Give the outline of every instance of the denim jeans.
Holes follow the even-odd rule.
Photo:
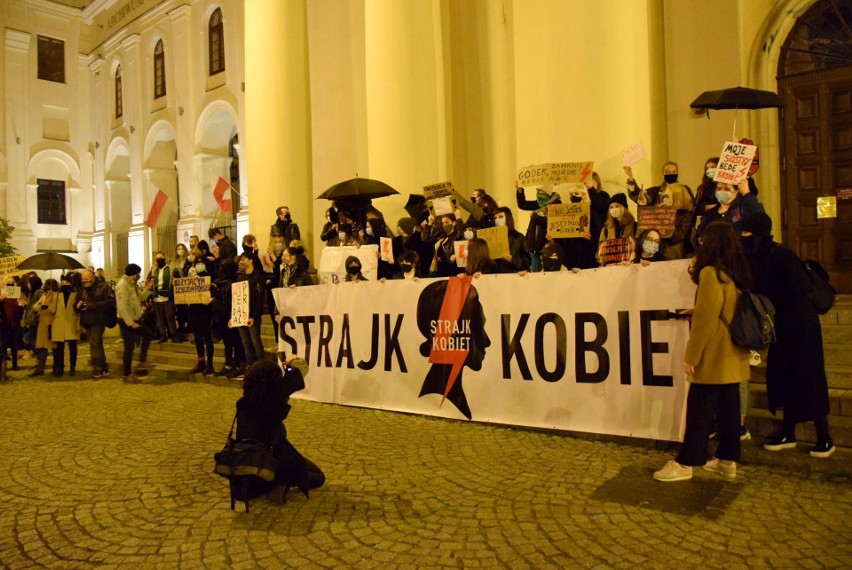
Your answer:
[[[261,320],[257,317],[251,327],[238,327],[239,332],[245,352],[247,364],[251,364],[257,361],[265,358],[265,349],[262,343],[260,334],[261,328]]]
[[[132,372],[132,358],[136,343],[137,336],[141,338],[141,348],[139,362],[145,362],[147,358],[147,354],[153,333],[148,327],[142,324],[137,328],[133,328],[120,321],[119,326],[124,347],[123,350],[123,375],[128,377]]]

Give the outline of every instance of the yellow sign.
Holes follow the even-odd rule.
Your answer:
[[[590,201],[576,203],[552,204],[547,206],[547,232],[551,238],[590,238]]]
[[[20,255],[7,256],[9,257],[0,258],[0,278],[22,274],[27,272],[24,270],[16,270],[17,266],[24,261],[24,257]]]
[[[484,228],[478,229],[476,233],[478,237],[486,241],[491,259],[499,259],[510,254],[508,236],[508,228],[504,225],[491,228]]]
[[[177,304],[203,304],[210,300],[210,276],[200,277],[176,278],[172,280],[174,292],[174,302]]]
[[[824,197],[818,197],[816,205],[817,211],[817,218],[820,219],[837,217],[836,196],[826,196]]]

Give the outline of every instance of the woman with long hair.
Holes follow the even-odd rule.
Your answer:
[[[497,269],[496,265],[491,259],[487,242],[483,239],[474,237],[468,241],[467,263],[465,269],[465,274],[470,275],[497,273]]]
[[[69,373],[73,377],[76,373],[77,350],[81,327],[79,321],[79,314],[73,309],[80,294],[79,274],[69,273],[62,276],[60,280],[60,289],[58,293],[56,311],[51,331],[51,339],[54,343],[53,360],[53,375],[58,377],[63,375],[65,370],[65,343],[68,347],[70,368]]]
[[[684,370],[690,383],[687,401],[686,426],[683,443],[678,456],[653,475],[656,480],[667,482],[691,479],[694,466],[699,466],[730,479],[736,477],[736,463],[740,456],[740,436],[739,383],[749,378],[749,351],[733,344],[730,332],[723,319],[730,323],[733,319],[742,290],[750,288],[751,278],[748,264],[733,226],[729,222],[721,221],[707,226],[702,235],[702,242],[697,252],[695,263],[690,271],[693,280],[698,286],[690,333],[685,352]],[[717,421],[719,444],[713,459],[707,462],[707,453],[714,415]]]
[[[35,344],[37,363],[33,371],[29,376],[33,377],[44,375],[48,351],[52,351],[54,347],[51,337],[51,330],[57,307],[57,292],[59,288],[58,283],[55,279],[47,279],[43,286],[44,293],[32,308],[39,314]]]

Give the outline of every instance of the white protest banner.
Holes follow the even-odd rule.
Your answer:
[[[569,183],[577,183],[585,181],[592,174],[594,167],[594,162],[589,161],[583,162],[573,162],[555,163],[551,164],[550,177],[549,182],[555,185]]]
[[[381,259],[389,263],[394,263],[393,251],[392,242],[392,238],[380,237],[380,245],[379,243]]]
[[[590,201],[584,202],[547,205],[547,233],[553,238],[591,238],[590,221]]]
[[[18,286],[6,285],[4,291],[5,298],[15,299],[19,299],[21,296],[21,288]]]
[[[363,245],[359,247],[326,247],[321,251],[318,269],[319,284],[332,283],[344,281],[346,276],[345,261],[347,257],[354,256],[358,258],[362,266],[361,274],[368,280],[377,280],[377,263],[379,250],[377,245]]]
[[[683,369],[683,353],[689,333],[685,320],[668,320],[668,312],[693,307],[695,287],[688,274],[689,260],[585,270],[578,274],[564,272],[440,279],[396,280],[272,290],[281,318],[279,350],[305,358],[312,369],[306,378],[306,389],[293,396],[317,401],[484,422],[677,441],[682,432],[687,390]]]
[[[248,326],[250,304],[248,287],[249,287],[248,281],[238,281],[231,284],[232,308],[228,326],[233,328],[238,327]]]
[[[510,254],[508,236],[508,228],[505,226],[497,226],[490,228],[481,228],[476,231],[477,237],[483,239],[488,244],[490,259],[499,259]]]
[[[646,157],[646,153],[643,145],[641,141],[637,141],[637,142],[627,147],[621,151],[621,155],[623,166],[630,166],[638,162]]]
[[[717,182],[721,182],[731,184],[737,184],[746,178],[756,151],[758,146],[729,141],[723,144],[723,147],[713,180]]]
[[[9,257],[0,258],[0,278],[10,275],[16,275],[25,273],[25,271],[16,269],[18,265],[24,261],[24,257],[20,255],[7,256]]]
[[[457,267],[462,268],[466,267],[467,263],[468,240],[458,240],[454,242],[454,253],[456,260]]]
[[[206,304],[210,299],[210,276],[201,277],[174,278],[172,281],[174,293],[174,300],[175,304]]]

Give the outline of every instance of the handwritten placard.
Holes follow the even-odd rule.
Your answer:
[[[442,198],[437,198],[429,202],[429,207],[433,215],[437,217],[454,214],[456,206],[454,198],[448,197],[440,197]]]
[[[468,240],[458,240],[454,242],[454,253],[456,260],[457,267],[463,268],[467,266],[468,250]]]
[[[21,289],[19,286],[7,285],[4,288],[4,294],[6,298],[15,299],[19,299],[21,296]]]
[[[724,144],[713,180],[719,182],[730,184],[737,184],[746,178],[758,147],[751,145],[729,141]]]
[[[844,187],[836,189],[836,196],[837,200],[841,201],[852,200],[852,187]]]
[[[22,271],[16,269],[18,265],[24,261],[24,257],[20,255],[7,256],[9,257],[0,258],[0,277],[12,274],[24,273]]]
[[[547,233],[553,238],[585,238],[590,239],[591,235],[590,226],[590,202],[557,204],[552,204],[547,206]]]
[[[547,163],[520,168],[517,175],[517,182],[519,187],[526,187],[543,184],[562,184],[583,182],[591,175],[594,167],[594,162],[590,161]]]
[[[637,234],[650,229],[657,230],[662,238],[669,238],[673,235],[675,227],[676,213],[675,208],[666,206],[648,206],[640,205],[638,208]]]
[[[485,241],[488,246],[491,259],[499,259],[510,254],[508,238],[508,228],[504,225],[491,228],[482,228],[477,230],[477,236]]]
[[[172,281],[174,292],[174,300],[175,304],[203,304],[210,300],[210,276],[201,277],[174,278]]]
[[[637,142],[627,147],[621,151],[621,155],[623,166],[630,166],[642,160],[647,156],[643,145],[641,141],[637,141]]]
[[[616,239],[606,240],[600,243],[598,253],[598,261],[601,266],[620,263],[627,261],[632,262],[635,255],[634,239],[630,238],[618,238]]]
[[[527,187],[542,184],[549,183],[550,179],[550,172],[551,164],[547,164],[533,165],[522,168],[518,171],[517,178],[518,185],[522,187]]]
[[[392,242],[392,238],[384,237],[380,237],[380,255],[382,260],[390,263],[394,263],[393,251]]]
[[[238,327],[248,326],[249,314],[249,285],[248,281],[239,281],[231,284],[231,288],[232,304],[231,313],[228,325],[233,328]]]
[[[450,181],[443,182],[429,185],[423,187],[423,195],[428,200],[434,200],[438,198],[449,197],[454,193],[453,183]]]

